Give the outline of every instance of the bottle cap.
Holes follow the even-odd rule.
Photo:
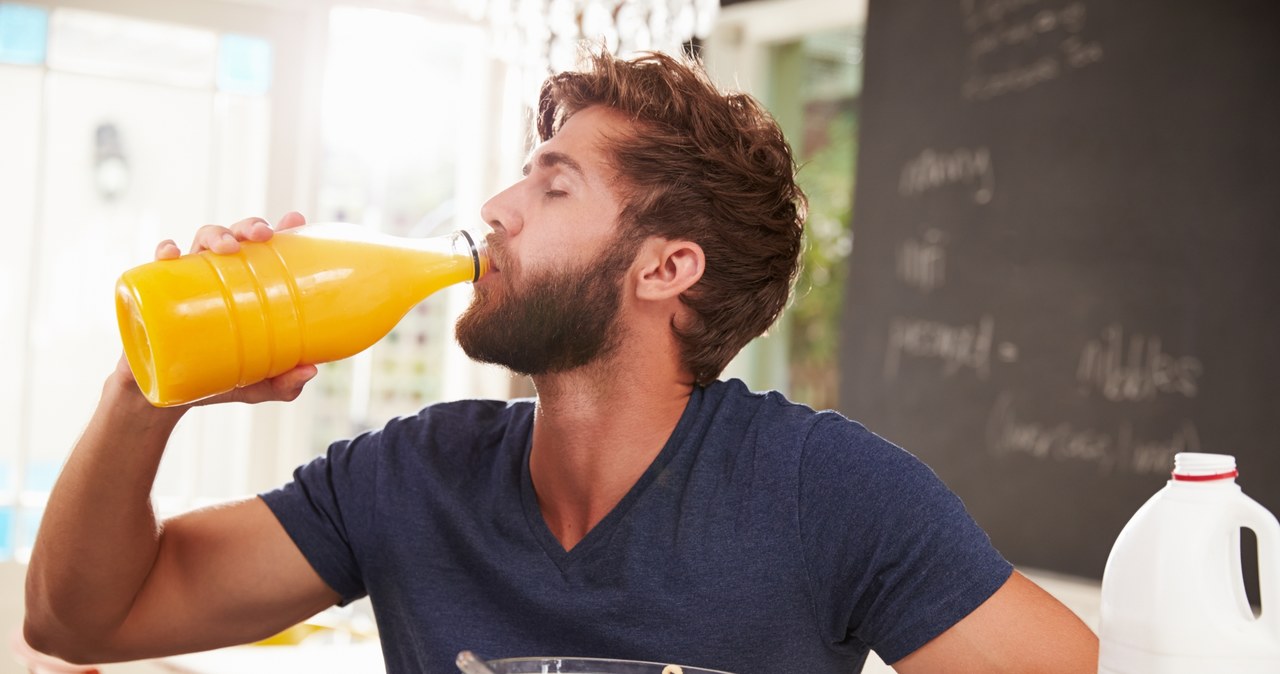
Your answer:
[[[1184,452],[1175,454],[1174,460],[1175,464],[1172,476],[1174,480],[1183,481],[1205,481],[1234,478],[1238,476],[1235,459],[1232,455],[1204,453],[1194,453]]]

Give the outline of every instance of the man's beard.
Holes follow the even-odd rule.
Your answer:
[[[618,320],[624,275],[634,258],[639,246],[620,235],[604,245],[604,254],[598,259],[587,259],[580,265],[564,270],[548,269],[523,277],[514,266],[500,265],[499,287],[477,288],[471,304],[455,324],[456,338],[466,354],[477,361],[505,366],[516,373],[531,376],[569,371],[605,358],[616,348],[622,337],[622,327]],[[501,263],[504,248],[491,245],[491,253]]]

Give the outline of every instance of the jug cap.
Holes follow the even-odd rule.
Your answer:
[[[1238,476],[1234,455],[1183,452],[1175,454],[1174,460],[1175,464],[1172,476],[1174,480],[1183,481],[1205,481],[1234,478]]]

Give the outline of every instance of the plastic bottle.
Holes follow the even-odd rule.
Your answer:
[[[1140,508],[1118,536],[1103,571],[1100,626],[1100,674],[1275,674],[1280,671],[1280,525],[1270,512],[1240,491],[1234,457],[1227,454],[1177,453],[1172,479]],[[1240,528],[1250,528],[1257,536],[1262,612],[1256,619],[1246,598],[1241,567]]]
[[[430,294],[451,284],[477,280],[489,270],[485,244],[465,232],[425,239],[395,237],[348,224],[311,224],[279,232],[266,242],[242,242],[239,253],[223,255],[209,251],[148,263],[126,271],[116,285],[116,311],[126,357],[142,392],[153,405],[164,407],[188,403],[282,374],[300,364],[316,364],[345,358],[364,350],[386,335],[412,307]]]

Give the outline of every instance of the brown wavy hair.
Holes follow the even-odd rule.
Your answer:
[[[631,132],[610,136],[607,146],[625,205],[619,219],[625,237],[633,241],[651,237],[693,241],[703,249],[707,261],[702,278],[681,296],[693,319],[672,327],[680,345],[683,363],[700,386],[714,381],[740,349],[771,326],[787,304],[798,269],[807,199],[795,180],[796,167],[790,148],[774,118],[752,97],[739,93],[721,93],[696,59],[652,52],[626,61],[599,49],[586,55],[586,68],[552,76],[542,85],[536,122],[540,140],[550,139],[574,113],[599,104],[623,113],[633,124]]]

